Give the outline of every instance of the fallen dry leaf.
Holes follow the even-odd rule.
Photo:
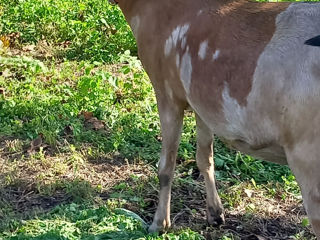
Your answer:
[[[93,118],[93,113],[92,112],[82,111],[81,114],[84,118],[85,120],[89,120],[89,119]]]
[[[104,129],[105,127],[105,125],[103,121],[99,120],[95,117],[93,117],[91,118],[86,121],[85,122],[86,127],[91,128],[89,129],[97,130]]]
[[[244,192],[246,193],[247,197],[252,198],[252,197],[254,193],[254,191],[249,189],[245,189]]]
[[[12,76],[12,74],[10,70],[6,68],[2,73],[2,75],[4,78],[8,78],[8,77]]]
[[[40,148],[43,142],[43,135],[41,132],[38,136],[38,137],[31,141],[29,150],[28,151],[29,153],[34,151]]]
[[[4,36],[0,36],[0,41],[2,42],[1,46],[2,44],[3,48],[7,48],[10,47],[10,39],[6,36],[2,35]]]

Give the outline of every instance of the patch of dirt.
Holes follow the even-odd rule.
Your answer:
[[[104,201],[108,199],[113,187],[119,183],[129,181],[131,176],[141,176],[140,180],[146,179],[152,174],[149,166],[138,164],[129,164],[127,160],[123,158],[116,153],[114,157],[103,154],[99,155],[99,158],[94,158],[86,153],[85,148],[90,148],[91,146],[83,144],[83,150],[72,153],[61,150],[63,149],[53,148],[44,149],[41,154],[39,148],[36,148],[31,152],[26,151],[30,148],[30,141],[6,137],[0,137],[0,222],[9,216],[2,216],[1,208],[6,208],[10,212],[10,217],[18,219],[27,219],[37,213],[45,213],[58,205],[75,201],[94,201],[95,197],[100,197]]]
[[[253,193],[257,196],[249,198],[244,192],[249,183],[245,183],[241,185],[243,196],[240,203],[236,204],[236,206],[225,209],[226,223],[218,228],[208,226],[206,222],[206,210],[205,191],[203,179],[201,176],[194,183],[182,184],[175,180],[172,192],[171,218],[173,226],[173,229],[190,228],[201,233],[207,239],[211,240],[219,239],[228,234],[234,238],[230,239],[251,240],[278,240],[293,239],[293,236],[299,236],[305,239],[315,239],[310,227],[303,227],[301,223],[303,219],[307,217],[301,201],[293,196],[289,196],[285,199],[281,199],[277,197],[273,198],[268,197],[266,193],[262,194],[262,190],[257,190]],[[142,212],[137,209],[131,207],[131,210],[141,214],[149,224],[151,223],[157,204],[157,196],[155,191],[150,191],[146,196],[149,202],[149,206]],[[231,194],[234,190],[225,183],[220,183],[226,195]],[[254,203],[256,207],[250,210],[244,207]],[[221,202],[225,203],[224,198]]]
[[[22,214],[23,215],[28,212],[36,210],[40,210],[46,212],[50,210],[60,204],[68,202],[68,198],[64,192],[60,191],[55,192],[52,196],[44,196],[39,194],[33,190],[27,189],[29,187],[16,189],[12,187],[7,188],[1,189],[0,196],[1,201],[4,201],[10,204],[13,210]]]
[[[143,206],[137,201],[128,199],[124,207],[140,215],[146,222],[151,223],[158,203],[158,185],[155,180],[156,170],[151,166],[140,163],[130,163],[118,153],[111,156],[101,154],[97,157],[87,156],[84,150],[71,154],[51,150],[48,154],[44,153],[43,158],[30,154],[14,154],[25,151],[19,142],[9,145],[17,139],[8,138],[0,140],[0,205],[9,206],[17,219],[26,219],[31,216],[31,212],[45,213],[60,204],[73,202],[76,197],[94,199],[98,196],[103,203],[115,192],[130,193],[143,199]],[[267,191],[268,187],[253,189],[251,183],[244,183],[237,186],[233,186],[226,182],[218,182],[222,194],[222,200],[226,207],[226,224],[218,228],[208,227],[206,223],[205,192],[203,177],[197,172],[193,172],[191,179],[178,174],[175,179],[172,192],[172,211],[171,218],[173,225],[173,229],[190,228],[201,233],[207,240],[216,239],[229,234],[233,239],[254,240],[280,240],[289,239],[298,234],[302,235],[305,239],[313,239],[314,236],[310,228],[302,227],[301,222],[306,216],[300,199],[290,194],[283,199],[280,192],[271,197]],[[124,188],[117,189],[113,188],[122,183],[126,184]],[[6,217],[0,216],[0,220]],[[12,151],[16,148],[17,152]],[[228,201],[232,201],[231,205]]]

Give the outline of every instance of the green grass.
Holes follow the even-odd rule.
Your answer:
[[[40,41],[45,42],[53,51],[52,56],[60,58],[75,59],[107,62],[119,60],[118,55],[128,49],[132,51],[136,51],[134,39],[119,9],[110,5],[107,0],[81,0],[83,1],[69,0],[65,1],[59,0],[12,0],[6,1],[0,0],[0,30],[5,36],[14,33],[19,33],[19,37],[12,39],[16,45],[26,44],[36,44]]]
[[[127,211],[120,209],[112,209],[109,205],[92,208],[83,205],[71,204],[67,206],[60,206],[54,209],[49,213],[24,222],[22,226],[18,227],[14,232],[3,232],[0,236],[4,239],[22,239],[20,240],[31,239],[43,240],[52,239],[71,239],[69,240],[84,239],[88,240],[107,239],[119,240],[128,239],[151,240],[200,240],[205,239],[197,233],[190,230],[185,230],[181,232],[171,233],[164,234],[160,236],[157,234],[148,234],[147,231],[146,226],[143,221],[133,214]]]
[[[181,214],[186,218],[199,218],[201,223],[192,223],[189,229],[184,226],[160,236],[148,234],[140,219],[116,208],[129,208],[150,223],[154,210],[158,186],[155,167],[159,158],[161,136],[156,103],[151,84],[136,55],[136,46],[128,26],[118,8],[109,5],[108,1],[16,0],[0,1],[0,119],[0,239],[168,239],[204,239],[199,235],[212,234],[214,239],[239,239],[233,231],[208,229],[204,226],[205,220],[197,204],[203,202],[204,189],[195,162],[195,120],[193,114],[187,112],[178,157],[179,162],[174,183],[173,209],[174,215],[179,216],[181,209],[189,214]],[[227,210],[231,213],[239,209],[246,209],[247,213],[238,219],[250,226],[250,221],[261,214],[267,214],[264,206],[270,199],[285,205],[300,203],[298,185],[287,167],[261,161],[228,149],[216,138],[215,145],[216,176],[220,184],[220,194]],[[303,239],[308,231],[306,220],[302,220],[297,239]],[[244,193],[254,191],[257,196],[249,197]],[[39,146],[34,147],[37,139],[42,141]],[[195,201],[188,199],[190,190]]]
[[[1,111],[0,116],[0,134],[10,136],[33,139],[41,133],[47,143],[54,145],[65,135],[65,129],[68,127],[72,128],[72,136],[74,141],[98,143],[99,147],[105,151],[122,151],[127,158],[140,152],[144,158],[150,158],[147,151],[152,151],[152,147],[142,149],[141,145],[148,139],[149,144],[156,143],[155,137],[159,132],[158,124],[153,124],[149,121],[157,122],[156,107],[150,86],[139,64],[136,60],[118,70],[119,76],[113,76],[106,66],[92,64],[87,62],[80,62],[76,63],[66,62],[59,64],[59,71],[55,70],[57,66],[46,66],[40,61],[28,58],[13,57],[15,58],[0,57],[0,69],[11,77],[0,77],[0,86],[5,87],[6,97],[0,100]],[[95,131],[84,128],[82,112],[92,112],[94,116],[105,123],[105,131]]]

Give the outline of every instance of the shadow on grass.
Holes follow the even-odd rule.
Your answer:
[[[18,231],[19,235],[8,239],[73,239],[68,234],[75,234],[78,239],[136,239],[129,236],[143,237],[147,233],[143,230],[132,231],[125,229],[114,231],[107,228],[96,234],[91,234],[89,229],[93,227],[86,222],[93,220],[95,225],[104,224],[112,220],[105,221],[104,217],[109,214],[109,209],[102,207],[94,209],[94,197],[103,197],[102,205],[108,200],[124,201],[121,206],[140,215],[146,222],[151,223],[157,203],[157,180],[152,176],[142,179],[128,177],[115,184],[109,189],[98,192],[91,182],[80,180],[63,180],[59,183],[47,184],[48,192],[46,196],[36,193],[37,182],[33,182],[33,189],[27,179],[20,179],[13,185],[0,189],[0,203],[6,203],[0,209],[11,208],[7,212],[7,216],[0,217],[0,221],[3,225],[0,231],[7,232]],[[296,206],[297,202],[284,206],[282,210],[286,214],[270,217],[265,217],[258,213],[232,210],[230,213],[227,208],[226,225],[219,229],[215,228],[207,228],[206,224],[205,201],[205,191],[202,178],[194,174],[194,180],[183,176],[175,179],[172,194],[172,217],[174,229],[189,228],[202,233],[208,239],[218,239],[228,233],[241,239],[258,239],[259,235],[263,239],[286,239],[302,232],[310,240],[313,236],[308,228],[302,227],[298,219],[294,219],[294,215],[299,215],[304,212],[302,206]],[[33,237],[25,231],[34,229],[34,223],[37,229],[46,226],[46,230]],[[116,226],[120,226],[125,219],[115,221]]]
[[[9,227],[19,225],[21,220],[27,220],[50,211],[57,206],[74,202],[77,203],[91,201],[96,194],[97,190],[89,182],[77,179],[75,180],[63,180],[42,186],[41,192],[38,191],[37,186],[38,182],[31,182],[28,180],[16,179],[16,183],[0,188],[0,232]]]

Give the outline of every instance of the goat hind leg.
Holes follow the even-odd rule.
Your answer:
[[[296,179],[300,186],[304,204],[310,221],[313,229],[318,240],[320,240],[320,176],[319,172],[320,160],[320,153],[317,146],[320,146],[320,138],[316,141],[306,141],[299,143],[295,144],[294,147],[288,148],[286,150],[286,154],[289,166],[295,175]]]

